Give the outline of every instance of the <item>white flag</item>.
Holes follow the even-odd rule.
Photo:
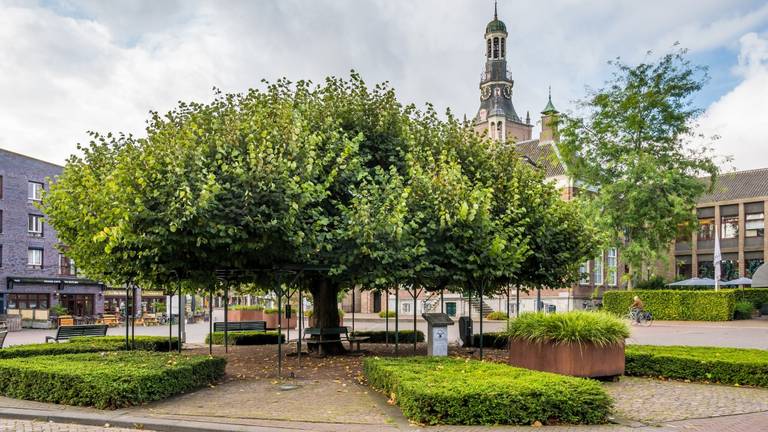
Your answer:
[[[715,290],[718,290],[721,276],[721,263],[722,259],[720,245],[720,236],[716,226],[715,231],[715,243],[713,260],[714,272],[715,286]]]

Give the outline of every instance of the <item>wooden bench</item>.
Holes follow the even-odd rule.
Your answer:
[[[368,341],[371,337],[357,337],[349,335],[347,327],[336,327],[324,328],[310,327],[305,329],[304,335],[312,337],[316,336],[317,338],[308,339],[304,342],[309,346],[316,345],[318,348],[318,353],[322,355],[322,346],[325,344],[334,343],[340,341],[342,337],[348,341],[350,345],[350,351],[353,347],[353,343],[357,343],[357,351],[360,352],[360,343]],[[326,338],[330,336],[333,338]]]
[[[226,327],[226,331],[230,332],[245,331],[259,331],[266,332],[266,321],[236,321],[232,322],[213,322],[214,332],[224,332]]]
[[[73,337],[82,336],[97,336],[101,337],[106,336],[108,325],[96,324],[94,325],[85,325],[63,326],[59,327],[55,336],[46,336],[46,343],[52,340],[58,343],[60,340],[68,340]]]
[[[119,321],[116,315],[110,314],[104,314],[101,319],[97,319],[97,324],[101,324],[106,325],[110,327],[115,327],[119,325]]]

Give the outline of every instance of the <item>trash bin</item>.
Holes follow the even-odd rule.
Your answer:
[[[472,339],[473,335],[472,330],[472,321],[470,317],[465,317],[463,316],[459,318],[459,335],[462,342],[463,346],[468,347],[472,346]]]
[[[556,311],[556,305],[546,305],[546,312],[549,313],[555,313]]]

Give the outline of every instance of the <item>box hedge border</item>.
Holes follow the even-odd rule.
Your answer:
[[[657,377],[682,380],[763,387],[768,387],[768,350],[709,347],[629,345],[625,349],[626,362],[625,375]]]
[[[529,425],[538,421],[544,424],[597,424],[606,422],[610,413],[612,400],[599,383],[595,381],[512,367],[504,364],[461,359],[413,357],[396,359],[366,358],[362,366],[369,385],[383,392],[398,404],[406,417],[417,422],[427,424],[486,425],[508,424]]]
[[[226,359],[207,356],[186,356],[173,353],[154,353],[143,351],[68,354],[53,356],[49,355],[19,358],[8,358],[0,360],[0,394],[13,398],[60,404],[95,407],[101,409],[114,409],[137,405],[165,398],[210,384],[223,377],[226,363]]]
[[[57,355],[117,351],[126,350],[125,337],[108,336],[106,337],[74,337],[70,342],[21,345],[0,349],[0,359],[25,357],[49,355]],[[145,351],[168,352],[168,338],[152,336],[136,336],[134,345],[136,350]],[[172,337],[171,350],[178,350],[178,339]]]
[[[369,337],[368,343],[386,343],[387,339],[386,337],[387,331],[356,331],[349,334],[352,337]],[[398,330],[398,343],[414,343],[414,334],[413,330]],[[424,342],[425,338],[423,331],[416,331],[416,342]],[[388,342],[393,344],[395,340],[395,331],[389,331]]]
[[[265,332],[261,331],[228,331],[228,343],[231,345],[245,346],[246,345],[261,345],[278,344],[278,337],[279,333],[276,331],[269,331]],[[225,342],[225,332],[213,332],[213,344],[218,345],[223,345]],[[206,335],[205,344],[210,343],[211,335],[210,333]],[[280,339],[283,344],[285,341],[285,335],[282,335]]]
[[[645,309],[651,313],[656,320],[705,321],[727,321],[732,319],[736,298],[734,290],[707,291],[699,290],[633,290],[629,291],[609,291],[603,294],[603,306],[606,311],[622,316],[627,314],[635,296],[639,296],[645,305]]]

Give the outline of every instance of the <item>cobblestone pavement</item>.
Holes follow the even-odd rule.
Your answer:
[[[81,425],[73,424],[67,424],[48,422],[43,422],[26,420],[0,419],[0,432],[99,432],[103,431],[118,432],[123,432],[136,431],[136,429],[130,429]],[[143,431],[152,432],[145,429]]]
[[[768,411],[768,389],[763,389],[718,385],[698,384],[642,378],[624,377],[618,382],[606,384],[606,388],[616,401],[616,413],[618,417],[648,424],[659,424],[686,419],[714,417]]]

